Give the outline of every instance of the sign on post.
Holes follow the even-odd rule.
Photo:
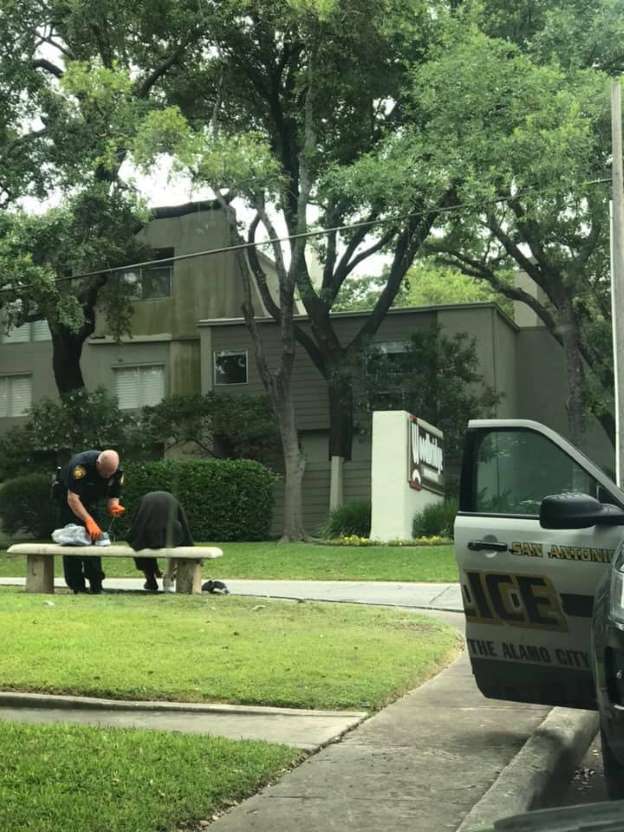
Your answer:
[[[444,493],[444,457],[442,432],[428,423],[404,411],[377,411],[373,415],[371,497],[372,505],[371,538],[381,541],[412,539],[413,516],[424,509],[426,505],[442,501]]]

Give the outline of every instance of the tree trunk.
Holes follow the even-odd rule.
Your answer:
[[[571,299],[566,299],[562,305],[562,322],[560,326],[564,349],[568,392],[568,423],[570,439],[575,445],[581,445],[585,429],[583,398],[583,368],[581,352],[580,338]]]
[[[280,542],[299,541],[306,539],[303,522],[302,493],[303,478],[305,469],[305,457],[301,451],[296,424],[294,407],[291,396],[281,396],[279,401],[274,401],[274,405],[278,415],[285,470],[284,499],[284,515],[282,536]]]
[[[354,406],[353,383],[352,377],[339,369],[331,372],[327,378],[328,390],[330,425],[329,448],[329,457],[343,457],[345,461],[350,461],[352,453]]]
[[[53,327],[52,332],[53,358],[53,371],[58,392],[62,395],[85,387],[84,379],[82,373],[80,363],[84,339],[83,334],[72,333],[63,327]]]

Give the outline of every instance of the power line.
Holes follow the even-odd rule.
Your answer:
[[[301,232],[280,237],[276,237],[250,243],[243,243],[164,258],[149,260],[121,266],[104,268],[59,278],[54,281],[55,285],[112,273],[136,270],[149,266],[167,265],[174,262],[233,252],[305,238],[313,238],[339,232],[396,223],[404,220],[420,218],[432,213],[447,214],[462,211],[467,209],[476,210],[521,198],[527,194],[537,195],[552,192],[545,190],[541,190],[536,187],[526,189],[515,194],[496,197],[479,203],[461,203],[444,207],[431,207],[430,209],[411,213],[397,217],[356,222],[312,231]],[[605,184],[611,181],[608,177],[578,183],[578,187]],[[8,293],[28,287],[22,285],[0,288],[0,294]]]

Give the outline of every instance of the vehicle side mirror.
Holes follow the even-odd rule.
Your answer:
[[[598,525],[603,526],[624,525],[624,512],[620,507],[601,503],[591,496],[581,493],[565,493],[546,497],[542,500],[540,508],[540,526],[547,529],[568,529],[587,528]]]

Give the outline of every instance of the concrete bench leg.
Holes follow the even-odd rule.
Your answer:
[[[54,558],[49,556],[33,555],[28,554],[27,559],[26,592],[31,593],[37,593],[54,594]]]
[[[200,561],[177,559],[176,593],[193,594],[201,594],[202,572],[202,562]]]

